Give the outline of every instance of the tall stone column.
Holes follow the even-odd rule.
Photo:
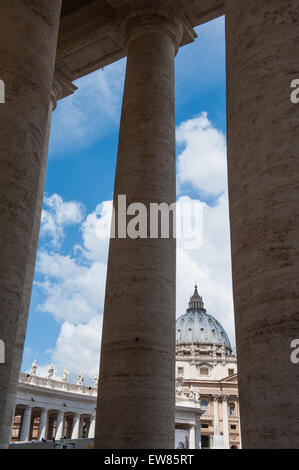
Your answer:
[[[56,440],[63,439],[64,425],[64,414],[62,411],[58,411],[57,413],[56,424],[56,431],[55,438]]]
[[[80,424],[80,416],[79,414],[75,414],[73,420],[73,425],[72,434],[71,438],[73,439],[77,439],[79,438]]]
[[[230,0],[226,1],[228,165],[233,279],[242,439],[244,448],[299,448],[299,367],[290,361],[290,342],[299,337],[299,167],[298,159],[299,137],[299,106],[291,103],[291,80],[298,79],[299,29],[299,0],[289,2],[258,0],[247,1]]]
[[[88,438],[94,438],[95,434],[95,425],[96,417],[93,415],[92,417],[91,415],[89,429],[88,434]]]
[[[32,409],[30,406],[26,406],[24,410],[24,411],[21,423],[21,429],[20,434],[19,441],[27,441],[29,440],[29,436],[31,424],[31,415]]]
[[[46,439],[47,433],[47,428],[48,410],[46,409],[41,409],[40,418],[39,430],[38,435],[38,440]]]
[[[103,328],[95,442],[95,448],[114,449],[173,448],[175,427],[175,283],[176,269],[175,240],[172,236],[172,223],[170,239],[149,238],[149,226],[145,238],[132,239],[116,230],[116,237],[110,241]],[[153,2],[149,1],[144,10],[140,8],[137,15],[130,18],[125,27],[127,42],[127,65],[120,130],[114,193],[114,206],[118,220],[117,201],[118,195],[126,195],[127,205],[139,202],[144,204],[149,215],[149,203],[174,203],[176,199],[175,162],[175,110],[174,87],[174,61],[182,31],[181,25],[175,16],[163,10],[165,2]]]
[[[0,116],[1,137],[0,142],[0,327],[1,340],[5,342],[6,362],[0,368],[0,448],[6,448],[9,444],[11,427],[27,322],[27,313],[24,309],[24,302],[26,271],[31,258],[30,245],[34,222],[35,211],[48,118],[48,112],[54,69],[61,4],[61,0],[54,0],[50,2],[28,2],[24,0],[3,0],[1,4],[0,33],[1,77],[5,84],[6,103],[1,105]]]
[[[223,432],[224,444],[226,449],[229,449],[229,432],[228,413],[228,398],[227,396],[223,396],[222,401],[222,410],[223,428]]]

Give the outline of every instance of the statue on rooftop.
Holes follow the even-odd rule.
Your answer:
[[[64,382],[68,381],[67,380],[67,376],[68,377],[70,371],[68,370],[70,369],[65,368],[63,374],[62,379],[60,379]]]
[[[36,376],[37,367],[37,363],[35,359],[32,364],[31,371],[30,370],[30,375],[35,376]]]
[[[80,371],[78,375],[77,384],[78,385],[82,385],[84,381],[84,376],[82,372]]]
[[[50,379],[54,378],[53,377],[54,372],[54,368],[53,364],[51,364],[48,369],[48,374],[47,378]]]

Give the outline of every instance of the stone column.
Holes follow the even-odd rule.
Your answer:
[[[189,429],[189,449],[195,449],[196,447],[196,429],[195,425],[191,425]]]
[[[92,417],[91,415],[89,429],[88,434],[88,438],[94,438],[95,434],[95,427],[96,417],[93,415]]]
[[[196,424],[195,433],[195,448],[197,449],[201,449],[201,423],[200,418],[199,418]]]
[[[64,423],[64,414],[62,411],[58,411],[60,412],[57,412],[56,425],[56,431],[55,438],[56,440],[63,439]]]
[[[24,311],[24,304],[26,269],[30,261],[30,247],[41,168],[41,162],[46,134],[50,96],[53,78],[61,4],[61,0],[54,0],[50,2],[30,2],[23,0],[3,0],[1,4],[0,33],[1,65],[1,79],[5,82],[6,96],[6,103],[1,105],[0,122],[1,135],[0,146],[0,260],[1,267],[0,278],[0,325],[1,339],[5,342],[6,362],[0,369],[0,448],[7,448],[10,438],[10,430],[13,414],[27,322],[27,311]]]
[[[31,423],[31,415],[32,409],[30,406],[26,406],[24,410],[24,411],[21,423],[21,428],[19,441],[27,441],[29,440],[29,436]]]
[[[218,402],[219,398],[218,396],[214,396],[213,399],[213,409],[214,427],[214,436],[216,433],[220,433],[219,422],[219,406]]]
[[[232,262],[238,365],[238,375],[243,448],[299,448],[299,396],[297,386],[299,382],[299,367],[290,361],[290,342],[299,337],[299,173],[298,153],[299,143],[299,105],[291,103],[291,80],[298,79],[299,29],[299,0],[289,2],[258,0],[249,1],[227,0],[226,3],[228,162],[232,257]]]
[[[53,427],[54,421],[53,416],[49,416],[48,421],[48,422],[47,439],[52,440],[53,436]]]
[[[73,420],[73,425],[72,434],[71,438],[73,439],[77,439],[79,438],[80,424],[80,416],[79,414],[75,414]]]
[[[224,445],[226,449],[229,449],[229,432],[228,413],[228,398],[227,396],[223,396],[222,401],[222,411],[223,427],[223,431]]]
[[[38,435],[38,440],[46,439],[47,433],[47,426],[48,410],[46,409],[41,409],[40,418],[39,430]]]
[[[116,238],[110,240],[105,303],[95,440],[95,448],[111,449],[173,448],[175,428],[175,285],[176,279],[175,240],[172,236],[172,223],[169,239],[158,238],[150,239],[147,232],[146,238],[132,239],[116,231]],[[114,193],[114,208],[118,219],[117,202],[118,195],[126,195],[128,204],[142,202],[149,212],[149,203],[174,203],[176,199],[175,164],[175,111],[174,88],[174,61],[182,31],[179,22],[169,13],[165,16],[160,8],[165,2],[147,2],[151,11],[139,11],[140,16],[131,18],[127,23],[125,29],[127,40],[127,65],[120,130]]]

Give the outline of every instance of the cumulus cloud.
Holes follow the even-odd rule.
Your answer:
[[[94,212],[93,212],[87,216],[81,227],[83,242],[83,247],[77,247],[83,252],[87,259],[101,262],[106,261],[109,245],[109,240],[111,224],[112,210],[112,201],[104,201],[97,206]]]
[[[49,197],[45,197],[44,202],[44,208],[42,212],[40,234],[42,237],[47,236],[50,238],[50,242],[53,247],[57,249],[59,248],[64,238],[64,229],[68,226],[79,224],[82,222],[84,214],[84,206],[80,203],[75,201],[67,202],[64,201],[61,196],[55,194]]]
[[[64,368],[68,368],[70,371],[69,381],[75,381],[80,370],[82,371],[89,384],[91,378],[98,374],[102,324],[103,315],[96,315],[90,319],[87,323],[82,323],[75,325],[69,322],[64,322],[61,329],[52,358],[55,368],[56,375],[61,377]]]
[[[57,377],[61,376],[64,367],[69,368],[73,374],[81,368],[88,380],[96,373],[98,367],[104,297],[111,216],[112,201],[104,201],[96,207],[95,211],[89,214],[83,220],[84,207],[79,203],[73,201],[64,202],[60,196],[55,195],[45,199],[45,207],[50,210],[52,225],[48,225],[41,231],[41,241],[46,236],[50,236],[50,249],[43,245],[38,254],[36,269],[39,279],[35,284],[43,294],[43,301],[37,307],[40,311],[50,313],[61,325],[60,333],[49,359],[54,364]],[[75,245],[73,253],[65,255],[60,252],[61,246],[60,242],[64,235],[64,227],[73,223],[80,223],[80,231],[83,243]],[[48,365],[39,365],[39,375],[46,375]],[[76,380],[74,375],[71,380]]]
[[[202,244],[198,249],[192,250],[185,249],[183,244],[178,240],[177,249],[177,317],[185,312],[188,302],[190,296],[193,292],[194,283],[197,282],[208,312],[215,316],[223,325],[227,331],[233,344],[235,343],[234,336],[233,304],[231,270],[228,201],[227,193],[224,193],[212,207],[203,202],[203,240]],[[200,201],[188,198],[190,205]],[[179,202],[185,198],[187,197],[179,198]]]
[[[177,127],[177,144],[184,146],[184,148],[178,157],[178,180],[180,191],[184,192],[184,184],[191,184],[195,190],[197,190],[202,197],[211,196],[219,196],[227,187],[226,139],[223,133],[214,127],[205,111],[198,116],[183,122]]]

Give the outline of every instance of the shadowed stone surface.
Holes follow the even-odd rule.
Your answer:
[[[4,0],[1,2],[0,35],[1,76],[6,86],[6,103],[0,107],[0,127],[1,131],[0,148],[0,257],[1,261],[0,280],[0,331],[6,347],[6,363],[0,367],[0,447],[8,447],[14,410],[16,389],[22,357],[28,310],[23,308],[26,303],[27,288],[25,284],[26,270],[31,262],[32,253],[30,249],[37,197],[41,173],[41,163],[46,135],[50,96],[53,78],[61,3],[61,0],[54,0],[48,2],[17,0]]]
[[[290,341],[299,336],[299,163],[298,157],[299,141],[299,107],[290,102],[290,81],[298,76],[299,36],[299,1],[263,0],[242,1],[238,0],[229,0],[226,5],[227,41],[228,157],[232,256],[241,417],[243,448],[299,448],[299,367],[290,362]]]
[[[175,267],[175,239],[111,239],[110,245],[105,304],[95,444],[96,448],[114,449],[174,448],[175,401]],[[176,50],[175,44],[163,20],[150,26],[151,22],[147,17],[146,23],[130,32],[127,66],[120,131],[115,186],[114,206],[117,207],[117,194],[127,194],[127,205],[133,202],[142,202],[149,208],[149,202],[165,202],[170,204],[176,200],[175,173],[175,117],[174,94],[174,61]]]

